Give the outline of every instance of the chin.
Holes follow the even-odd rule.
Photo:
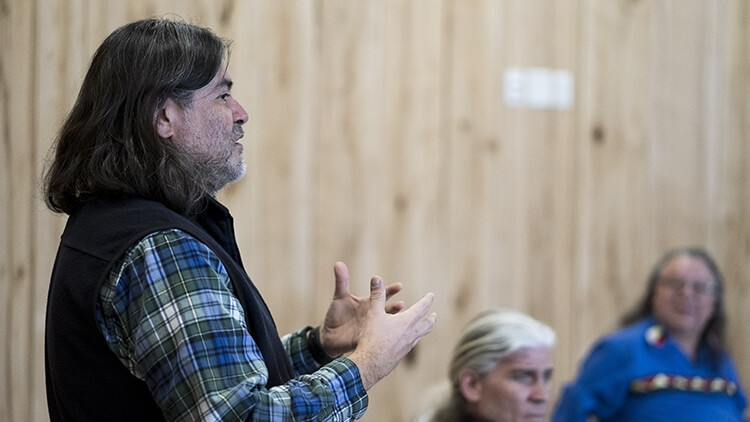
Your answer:
[[[238,176],[236,180],[239,180],[243,178],[246,174],[247,170],[247,166],[245,162],[243,161],[241,161],[238,172]]]

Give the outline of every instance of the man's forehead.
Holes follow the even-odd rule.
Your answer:
[[[226,65],[222,65],[221,67],[213,79],[208,85],[213,89],[223,87],[227,87],[231,88],[233,84],[231,74],[229,70]]]
[[[222,67],[217,73],[211,81],[206,85],[196,91],[196,97],[202,98],[203,97],[215,93],[216,91],[232,89],[233,83],[231,76],[227,68]]]

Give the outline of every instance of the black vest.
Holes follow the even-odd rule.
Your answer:
[[[283,384],[293,377],[292,366],[280,340],[275,324],[265,303],[244,269],[234,235],[233,220],[227,209],[214,200],[210,201],[206,210],[195,218],[190,220],[170,210],[160,203],[139,199],[91,200],[70,216],[62,236],[52,274],[47,306],[45,342],[45,363],[48,405],[51,421],[140,421],[163,420],[162,413],[153,400],[145,382],[135,378],[110,350],[96,322],[95,309],[102,284],[114,265],[130,247],[149,234],[163,229],[176,228],[190,234],[208,246],[221,259],[231,279],[235,294],[243,307],[249,332],[260,349],[269,373],[268,387]]]

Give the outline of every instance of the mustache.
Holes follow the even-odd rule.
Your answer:
[[[232,134],[235,142],[244,137],[244,130],[240,124],[235,124],[233,127]]]

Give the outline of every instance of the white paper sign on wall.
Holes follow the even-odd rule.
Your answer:
[[[568,70],[537,67],[525,68],[513,67],[506,69],[504,76],[504,101],[509,107],[518,108],[547,109],[554,109],[563,110],[571,108],[573,104],[573,79],[571,74]]]

